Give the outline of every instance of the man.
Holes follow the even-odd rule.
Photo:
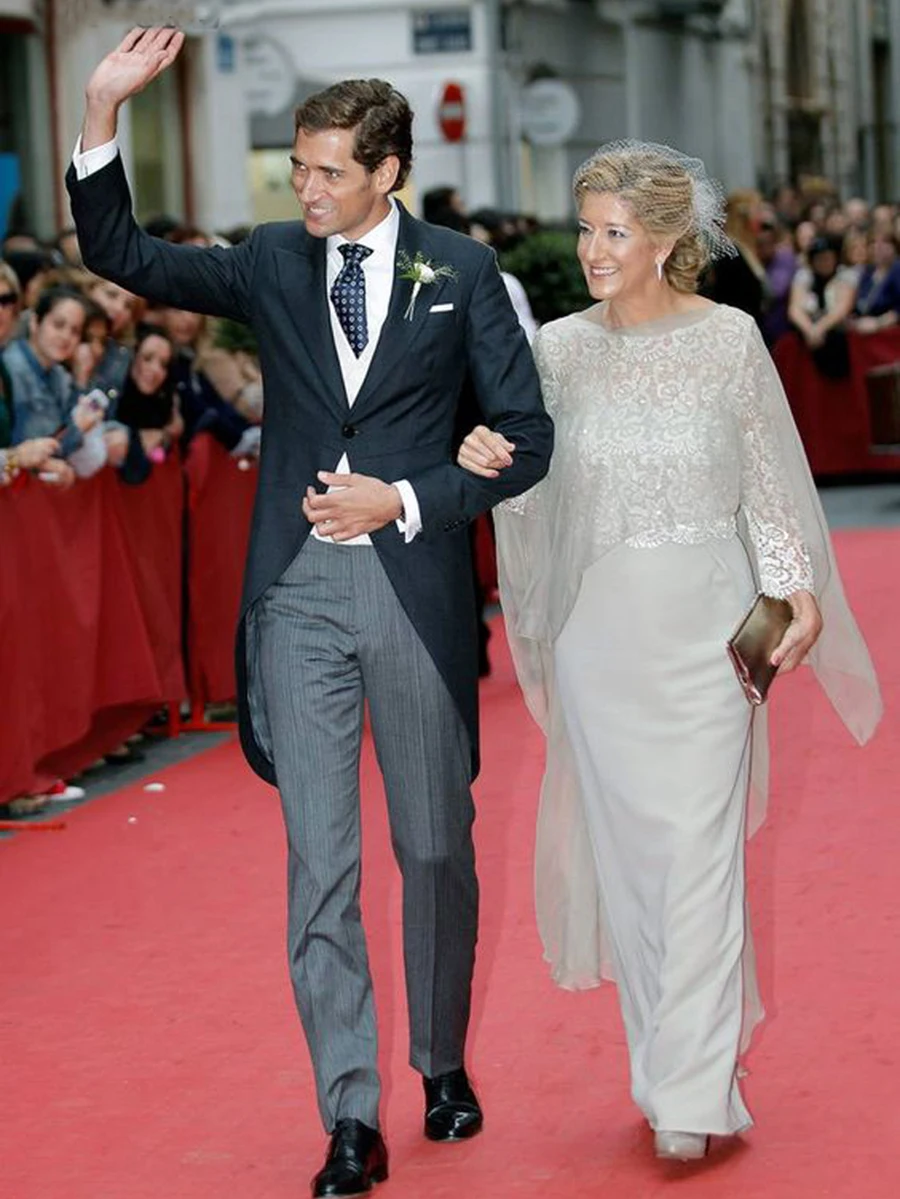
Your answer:
[[[466,525],[479,513],[534,484],[547,469],[553,439],[532,361],[490,252],[468,239],[415,221],[390,197],[405,181],[411,161],[411,114],[404,98],[382,81],[348,81],[312,97],[297,111],[291,175],[305,220],[264,225],[234,249],[175,246],[149,237],[137,227],[115,140],[117,108],[174,61],[184,36],[170,29],[135,30],[99,66],[88,84],[86,121],[68,182],[83,255],[89,268],[155,301],[250,323],[258,338],[265,396],[262,456],[237,648],[242,743],[252,767],[280,789],[289,849],[289,954],[293,985],[313,1062],[320,1111],[331,1141],[325,1165],[313,1181],[313,1195],[356,1195],[387,1176],[387,1154],[379,1131],[375,1020],[359,903],[359,762],[363,706],[367,702],[388,800],[392,839],[404,882],[404,941],[412,1065],[424,1076],[427,1136],[452,1141],[478,1132],[483,1118],[463,1063],[477,922],[470,782],[477,769],[476,625]],[[516,445],[514,462],[497,482],[480,480],[453,463],[453,433],[459,390],[470,372],[486,421]]]

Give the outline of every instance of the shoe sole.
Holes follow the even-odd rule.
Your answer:
[[[426,1138],[435,1143],[453,1143],[468,1140],[481,1133],[483,1129],[483,1121],[478,1121],[448,1134],[441,1134],[433,1133],[426,1127],[424,1131]]]
[[[389,1175],[387,1165],[372,1171],[369,1176],[371,1185],[363,1190],[359,1190],[351,1192],[344,1192],[332,1190],[317,1191],[313,1189],[313,1199],[354,1199],[354,1197],[368,1194],[372,1191],[372,1186],[387,1181]]]
[[[675,1152],[656,1149],[655,1154],[656,1158],[660,1160],[686,1163],[704,1160],[709,1154],[710,1147],[708,1137],[707,1142],[702,1151],[685,1153],[683,1152]]]

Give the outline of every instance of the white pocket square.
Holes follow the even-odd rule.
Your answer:
[[[445,303],[443,304],[436,304],[430,307],[430,313],[436,313],[449,312],[454,310],[454,303]]]

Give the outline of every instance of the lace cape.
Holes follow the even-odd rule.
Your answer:
[[[872,735],[883,708],[869,653],[845,597],[823,512],[779,377],[752,318],[722,304],[624,330],[606,330],[600,306],[542,327],[534,347],[547,407],[556,425],[556,446],[549,474],[535,488],[495,509],[500,592],[514,663],[529,709],[547,736],[547,765],[542,787],[536,851],[536,898],[539,929],[556,982],[579,989],[611,976],[595,875],[577,781],[554,684],[552,646],[575,602],[584,570],[620,543],[649,548],[664,542],[697,542],[739,534],[747,548],[761,591],[780,597],[802,588],[817,594],[825,628],[808,661],[846,727],[861,744]],[[766,709],[755,712],[748,836],[763,822],[768,785]]]

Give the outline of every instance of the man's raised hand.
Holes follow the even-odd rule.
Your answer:
[[[133,28],[117,48],[103,59],[92,74],[86,89],[87,106],[82,135],[82,151],[90,150],[115,138],[117,112],[122,103],[141,91],[175,61],[184,41],[184,33],[171,27]]]

